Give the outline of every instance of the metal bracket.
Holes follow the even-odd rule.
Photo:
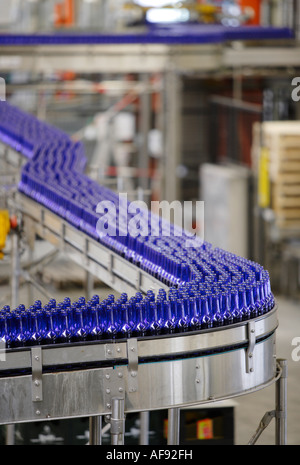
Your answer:
[[[253,354],[255,346],[256,340],[255,327],[255,323],[254,321],[250,321],[247,325],[248,339],[248,347],[246,353],[246,371],[247,373],[251,373],[254,371]]]
[[[128,369],[128,389],[129,393],[133,393],[138,391],[138,348],[137,339],[129,339],[127,342]]]
[[[249,445],[253,445],[255,444],[262,433],[267,427],[270,423],[272,419],[276,417],[276,413],[274,409],[273,411],[267,412],[261,420],[259,425],[256,431],[250,440],[248,444]]]
[[[109,343],[105,345],[105,359],[110,360],[114,359],[118,359],[125,358],[126,356],[125,349],[125,345],[123,348],[123,344],[113,343]]]
[[[106,344],[105,347],[105,358],[109,360],[110,359],[116,358],[115,357],[114,345],[112,344]]]
[[[66,235],[66,224],[63,222],[62,221],[61,228],[61,247],[62,251],[65,251],[66,247],[65,237]]]
[[[32,401],[35,402],[40,402],[43,400],[42,377],[42,351],[41,347],[35,347],[31,349],[32,369]]]
[[[104,401],[105,407],[110,414],[112,406],[112,398],[115,397],[121,398],[125,398],[125,382],[122,367],[114,369],[110,368],[104,369],[103,373],[104,375],[103,381],[104,395]]]
[[[112,399],[112,413],[110,418],[111,430],[111,441],[112,445],[124,445],[125,425],[125,402],[123,398],[116,398],[116,397]]]

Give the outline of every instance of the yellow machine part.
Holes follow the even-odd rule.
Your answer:
[[[4,258],[3,257],[3,249],[5,248],[7,235],[9,234],[10,230],[10,223],[9,212],[6,210],[0,210],[0,259]]]

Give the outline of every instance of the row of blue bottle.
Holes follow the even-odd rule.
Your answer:
[[[124,292],[117,300],[112,294],[102,301],[95,295],[88,302],[83,296],[73,303],[66,297],[63,302],[57,303],[53,298],[43,307],[41,301],[36,301],[28,310],[22,305],[12,311],[7,305],[0,312],[0,338],[7,348],[29,347],[37,345],[65,344],[100,340],[164,335],[169,334],[180,334],[189,331],[196,331],[225,326],[255,318],[269,312],[274,306],[274,297],[269,291],[269,282],[267,276],[263,280],[253,285],[242,284],[237,287],[233,286],[217,292],[215,288],[210,291],[201,283],[171,288],[168,292],[161,288],[155,296],[154,291],[148,291],[144,297],[140,292],[129,298]]]
[[[139,319],[147,311],[157,315],[171,313],[168,323],[170,329],[198,327],[203,328],[219,321],[226,324],[253,317],[263,313],[274,304],[268,273],[259,264],[217,248],[205,241],[199,243],[198,239],[188,246],[186,233],[170,225],[148,211],[142,213],[141,222],[155,230],[157,234],[141,235],[133,236],[126,231],[133,214],[129,214],[129,203],[119,203],[118,194],[93,181],[84,174],[86,159],[82,144],[73,142],[65,133],[13,107],[5,102],[0,102],[0,140],[29,158],[22,170],[19,190],[58,215],[78,229],[101,243],[173,289],[168,299],[151,301],[151,305],[144,299],[132,307],[132,301],[123,302],[125,312],[134,314],[141,333],[142,326],[146,325],[145,335],[150,331],[146,323],[147,319]],[[116,219],[116,235],[99,234],[98,225],[103,226],[106,221],[113,223]],[[98,202],[110,202],[116,209],[105,217],[96,211]],[[117,303],[111,303],[109,310],[113,319],[116,314],[122,314]],[[119,328],[114,319],[114,323],[104,329],[104,334],[116,334],[114,328]],[[204,295],[207,301],[203,306],[203,312],[207,310],[204,320],[199,317]],[[154,319],[158,331],[162,331],[160,322],[164,321],[161,316]],[[212,308],[217,306],[217,297],[222,319],[217,311],[214,320]],[[197,306],[198,313],[192,317],[193,312]],[[72,315],[79,320],[79,312]],[[248,312],[250,305],[256,308]],[[181,294],[176,296],[174,288]],[[133,332],[131,323],[129,334]],[[183,313],[188,311],[189,318]],[[47,313],[48,321],[51,316]],[[194,303],[188,299],[195,299]],[[178,316],[182,312],[182,319]],[[22,320],[17,319],[21,325]]]

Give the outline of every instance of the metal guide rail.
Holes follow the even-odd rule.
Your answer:
[[[275,341],[275,332],[278,324],[276,307],[272,312],[258,319],[229,327],[197,332],[192,332],[181,335],[113,340],[51,346],[38,346],[8,350],[4,352],[0,366],[1,413],[0,424],[76,417],[94,415],[110,415],[113,398],[124,399],[125,413],[137,411],[171,408],[218,400],[239,395],[259,389],[272,382],[276,378]]]
[[[116,291],[121,292],[133,292],[139,290],[145,292],[149,289],[155,291],[161,288],[168,288],[163,283],[112,251],[95,240],[89,237],[75,228],[43,206],[21,194],[18,194],[15,206],[22,213],[27,227],[35,231],[37,235],[44,239],[65,253],[74,261],[100,279]]]
[[[56,345],[34,346],[3,350],[0,365],[0,424],[7,424],[67,418],[109,416],[113,443],[124,440],[124,414],[131,412],[140,412],[158,409],[177,409],[183,406],[210,402],[248,393],[271,384],[278,378],[275,349],[275,335],[278,323],[276,307],[259,317],[217,328],[173,334],[138,338],[112,339]],[[96,275],[114,289],[119,291],[158,290],[167,286],[150,274],[131,263],[72,226],[44,206],[18,192],[12,201],[14,209],[21,212],[28,228],[66,253],[90,272]],[[16,167],[21,167],[21,156],[12,149],[0,149],[0,156]]]
[[[239,53],[235,54],[235,47],[228,47],[228,43],[238,41],[242,43],[248,41],[271,41],[273,47],[279,39],[293,44],[294,34],[289,28],[271,27],[223,27],[219,25],[190,25],[178,26],[171,28],[157,28],[150,32],[125,34],[18,34],[0,34],[0,42],[2,50],[0,61],[0,67],[5,71],[17,69],[29,70],[33,69],[37,72],[51,71],[55,69],[71,69],[75,71],[98,72],[100,68],[110,72],[164,72],[169,69],[173,68],[182,72],[191,71],[215,71],[227,67],[240,67],[240,58],[244,66],[285,66],[298,64],[297,49],[291,50],[280,53],[280,48],[271,54],[269,46],[265,46],[262,59],[260,52],[262,47],[253,47],[249,54],[249,60],[247,47]]]
[[[9,201],[14,210],[21,213],[24,221],[25,229],[30,231],[30,234],[34,233],[50,243],[58,249],[67,254],[70,258],[113,289],[118,292],[133,292],[137,290],[145,292],[151,288],[154,292],[160,288],[168,288],[165,284],[158,280],[154,277],[129,262],[100,243],[77,229],[71,225],[42,205],[36,202],[19,192]],[[3,144],[0,143],[0,158],[13,167],[20,168],[24,159],[21,154]]]

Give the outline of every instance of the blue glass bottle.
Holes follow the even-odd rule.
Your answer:
[[[71,304],[71,299],[69,297],[65,297],[63,303],[65,308],[67,308],[71,307],[72,303]]]
[[[266,297],[265,286],[265,281],[263,277],[262,280],[259,284],[258,282],[258,284],[260,288],[260,295],[261,299],[262,313],[264,314],[268,312],[267,295]]]
[[[118,332],[118,328],[116,318],[116,309],[113,304],[111,304],[106,306],[105,311],[106,331],[105,336],[108,338],[115,339],[117,336]]]
[[[257,310],[255,306],[254,298],[253,293],[253,288],[252,284],[246,286],[246,294],[247,304],[251,319],[257,317]]]
[[[11,314],[11,329],[12,347],[24,347],[26,339],[25,335],[23,331],[23,326],[22,321],[21,312],[14,310]]]
[[[4,312],[0,314],[0,335],[1,341],[4,346],[5,349],[11,348],[12,343],[12,339],[10,333],[8,322],[7,314],[5,314]]]
[[[2,308],[1,312],[5,314],[6,313],[10,313],[11,309],[10,311],[10,306],[6,305]]]
[[[221,293],[221,301],[222,299],[221,310],[222,318],[224,326],[225,326],[229,325],[233,323],[233,318],[231,313],[230,304],[230,294],[227,292],[223,293]]]
[[[119,299],[122,304],[125,304],[128,300],[128,294],[126,293],[121,293],[120,297]]]
[[[261,287],[260,283],[257,283],[254,288],[254,293],[255,297],[254,298],[257,315],[260,316],[264,314],[265,313],[264,306],[264,296],[263,296]]]
[[[143,301],[143,294],[141,292],[137,292],[135,295],[135,298],[136,302],[139,302]]]
[[[275,304],[275,299],[271,289],[271,286],[268,272],[266,271],[265,270],[264,276],[264,280],[265,294],[267,302],[266,305],[267,311],[271,311],[274,308]]]
[[[31,314],[29,309],[24,308],[21,312],[22,325],[24,337],[24,343],[26,346],[29,345],[31,337]]]
[[[83,318],[83,314],[81,306],[77,304],[75,309],[73,309],[72,316],[73,316],[72,337],[72,342],[81,342],[86,340],[87,336],[86,330],[85,330]]]
[[[120,338],[130,338],[132,334],[132,328],[130,322],[130,305],[126,300],[124,303],[120,304],[120,308],[119,329],[119,334]]]
[[[34,304],[34,308],[37,310],[41,310],[42,308],[42,302],[40,300],[36,300]]]
[[[52,308],[51,311],[52,324],[53,326],[53,331],[55,335],[55,343],[60,342],[62,330],[62,325],[61,312],[63,308],[63,304],[60,303],[56,305],[58,306]]]
[[[92,306],[93,305],[99,305],[100,301],[100,299],[98,295],[94,295],[91,299]]]
[[[65,307],[61,308],[58,314],[58,319],[59,335],[57,338],[57,343],[62,343],[69,344],[71,341],[72,336],[71,321],[71,312],[70,308],[63,308]]]
[[[155,301],[155,295],[153,291],[152,290],[148,290],[147,292],[147,296],[150,301]]]
[[[162,315],[161,319],[163,323],[162,330],[162,332],[168,334],[172,334],[174,333],[176,328],[175,319],[172,314],[171,307],[171,302],[168,300],[163,300],[161,304],[161,307]]]
[[[166,300],[167,297],[166,290],[162,288],[161,287],[158,291],[158,297],[163,298],[161,299]]]
[[[233,323],[237,323],[241,321],[242,321],[242,315],[239,307],[239,303],[238,294],[237,290],[233,289],[231,291],[231,299],[230,297],[231,303],[231,314],[233,319]]]
[[[47,306],[49,309],[55,308],[56,306],[56,300],[54,299],[50,299]]]
[[[200,299],[196,297],[190,297],[189,300],[189,308],[190,328],[192,330],[199,330],[201,327],[201,315],[199,307]]]
[[[220,306],[220,299],[218,295],[216,294],[212,294],[212,326],[215,327],[219,327],[223,325],[223,319]]]
[[[115,296],[113,294],[109,294],[107,297],[107,301],[109,304],[113,304],[115,301]]]
[[[161,334],[162,326],[161,328],[160,320],[158,314],[157,302],[150,302],[149,311],[149,330],[151,335],[157,335]]]
[[[163,304],[165,299],[164,299],[163,295],[158,295],[157,299],[156,300],[157,313],[158,323],[161,328],[162,331],[164,331],[164,322],[165,324],[164,317],[164,306]]]
[[[55,331],[55,328],[52,308],[47,308],[44,313],[45,324],[46,328],[46,332],[44,335],[43,340],[43,344],[55,344],[56,342],[57,335]]]
[[[208,296],[201,296],[201,329],[208,329],[212,327],[212,319],[210,313]]]
[[[179,332],[184,332],[188,331],[189,327],[189,316],[187,312],[186,311],[184,303],[184,299],[177,299],[175,302],[176,322],[176,331]]]
[[[247,304],[246,291],[246,287],[244,284],[239,286],[239,292],[238,290],[239,296],[239,306],[241,310],[242,320],[242,321],[246,321],[251,317],[250,310]]]
[[[136,303],[136,317],[135,315],[136,321],[136,329],[138,330],[138,334],[141,336],[145,336],[150,334],[151,330],[150,329],[151,307],[151,302],[155,302],[155,300],[152,300],[147,297],[142,301]]]
[[[44,311],[42,310],[35,310],[34,306],[30,306],[31,320],[31,339],[32,345],[41,345],[45,334],[46,334],[46,328],[45,324]]]
[[[83,325],[86,335],[87,341],[88,339],[89,341],[92,328],[92,323],[91,319],[92,313],[92,306],[90,302],[87,302],[86,304],[82,306],[82,313],[83,321]]]
[[[91,307],[91,327],[90,334],[89,336],[91,340],[101,340],[103,333],[105,329],[103,323],[102,325],[101,317],[100,312],[101,314],[101,308],[100,304],[98,304]]]

